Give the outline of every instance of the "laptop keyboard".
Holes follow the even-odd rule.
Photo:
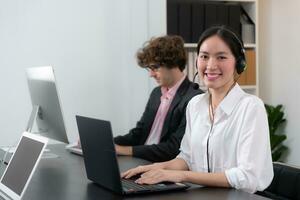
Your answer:
[[[160,190],[166,187],[166,185],[162,183],[158,184],[150,185],[141,185],[134,182],[134,180],[130,179],[122,179],[122,185],[125,192],[128,191],[147,191]]]

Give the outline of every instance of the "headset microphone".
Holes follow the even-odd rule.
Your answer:
[[[195,80],[198,74],[197,60],[195,64],[196,70],[196,72],[193,77],[193,88],[195,89],[199,89],[199,84],[194,82],[196,81]]]
[[[196,90],[199,89],[199,85],[197,83],[193,83],[192,87],[194,87],[192,88]]]
[[[195,89],[199,89],[199,84],[197,83],[195,83],[196,76],[198,75],[198,71],[197,71],[194,76],[193,79],[193,88]]]

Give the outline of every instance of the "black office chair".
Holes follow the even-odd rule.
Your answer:
[[[273,165],[274,173],[274,177],[270,185],[267,189],[262,192],[257,192],[257,194],[270,198],[278,200],[284,200],[293,199],[300,200],[300,168],[299,168],[282,163],[278,162],[274,162]]]

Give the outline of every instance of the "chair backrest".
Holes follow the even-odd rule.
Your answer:
[[[284,200],[289,199],[295,199],[299,200],[300,198],[300,168],[282,163],[278,162],[274,162],[273,165],[274,173],[274,177],[270,185],[267,189],[262,192],[258,193],[260,194],[267,197],[274,199],[280,199]]]

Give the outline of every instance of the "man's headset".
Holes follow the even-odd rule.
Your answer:
[[[238,44],[240,49],[240,55],[237,57],[236,62],[236,70],[239,75],[247,68],[246,61],[245,51],[244,46],[242,42],[239,38],[234,32],[227,28],[223,26],[222,26],[211,27],[213,28],[219,28],[220,31],[225,31],[233,36],[234,39],[236,44]],[[196,62],[195,66],[197,71],[194,76],[193,78],[193,82],[195,82],[195,79],[198,74],[198,71],[197,60],[196,58]],[[197,50],[197,54],[198,56],[199,49],[200,47],[198,43]]]

